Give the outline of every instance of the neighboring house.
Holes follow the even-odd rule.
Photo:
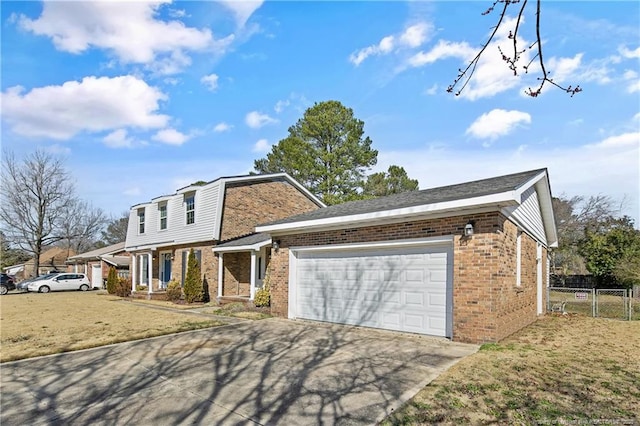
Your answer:
[[[39,275],[47,274],[52,271],[68,272],[68,268],[65,262],[71,256],[75,254],[75,251],[71,249],[56,247],[52,247],[42,252],[40,256],[38,274],[34,270],[34,260],[32,259],[22,264],[18,264],[3,268],[4,271],[10,275],[15,276],[16,280],[19,281]]]
[[[256,288],[262,287],[264,275],[270,256],[271,241],[268,235],[254,235],[254,229],[257,224],[280,219],[324,207],[323,203],[287,174],[278,174],[223,177],[207,183],[191,185],[180,189],[174,194],[157,197],[149,202],[136,205],[131,208],[125,248],[132,256],[131,262],[132,291],[141,285],[147,286],[147,293],[153,293],[165,289],[170,280],[175,280],[183,284],[186,273],[188,254],[192,248],[200,262],[203,279],[211,297],[236,297],[253,300]]]
[[[274,242],[269,266],[272,313],[280,316],[358,325],[448,337],[457,341],[480,343],[498,341],[536,320],[545,310],[546,288],[548,284],[548,248],[558,245],[547,169],[531,171],[461,184],[336,205],[258,226],[256,232],[269,234]]]
[[[128,278],[129,274],[130,260],[130,255],[124,250],[125,242],[122,242],[73,256],[69,257],[66,263],[71,266],[72,272],[83,273],[89,277],[93,288],[103,288],[110,267],[115,267],[119,277]]]

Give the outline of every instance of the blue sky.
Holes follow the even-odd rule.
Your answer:
[[[489,47],[467,89],[458,98],[444,91],[486,38],[498,14],[480,15],[491,3],[479,1],[351,2],[25,2],[2,2],[2,147],[21,157],[39,147],[64,156],[80,195],[113,215],[159,195],[172,192],[190,182],[251,172],[254,160],[265,156],[312,103],[334,99],[353,109],[379,153],[376,172],[393,164],[402,165],[422,189],[548,166],[554,195],[610,195],[619,200],[626,199],[623,212],[638,220],[640,176],[640,6],[639,2],[544,1],[542,12],[542,33],[547,68],[559,84],[579,84],[585,90],[573,97],[549,86],[536,100],[524,95],[524,89],[535,84],[536,73],[514,77],[500,58],[498,47],[509,48],[506,36],[514,15],[507,16],[507,27]],[[533,41],[534,15],[525,15],[521,46]]]

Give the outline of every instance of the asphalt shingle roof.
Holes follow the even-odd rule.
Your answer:
[[[371,199],[348,202],[318,209],[314,211],[293,216],[273,222],[262,224],[262,226],[300,222],[304,221],[348,216],[437,203],[495,194],[517,189],[533,178],[547,169],[538,169],[529,171],[464,183],[453,185],[403,193]]]
[[[224,248],[231,247],[250,246],[259,243],[264,242],[270,239],[270,235],[265,233],[255,233],[249,235],[234,239],[226,241],[216,245],[215,248],[219,248],[224,247]]]

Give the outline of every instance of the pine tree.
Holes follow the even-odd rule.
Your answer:
[[[107,280],[107,292],[110,294],[115,294],[116,292],[116,288],[118,284],[118,279],[117,272],[115,267],[110,267],[109,270]]]
[[[183,289],[186,303],[190,303],[202,301],[203,295],[203,285],[201,275],[201,268],[198,262],[193,249],[191,249],[189,253],[187,267],[187,271],[184,283],[184,289]]]

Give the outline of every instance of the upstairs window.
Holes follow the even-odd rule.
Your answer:
[[[159,226],[160,230],[164,230],[167,229],[167,205],[168,204],[164,203],[163,204],[159,204],[158,208],[160,221]]]
[[[144,234],[145,232],[145,210],[143,207],[142,209],[138,209],[138,218],[139,234]]]
[[[186,225],[195,223],[195,194],[193,194],[185,196],[186,214]]]

